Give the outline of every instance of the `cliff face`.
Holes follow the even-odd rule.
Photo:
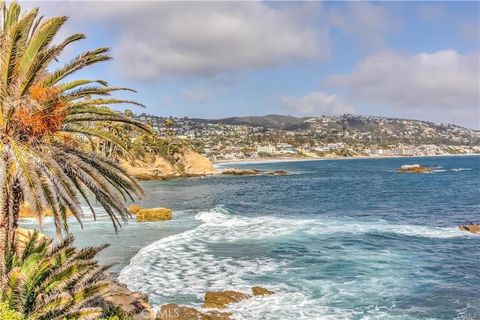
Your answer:
[[[140,180],[159,180],[177,177],[200,176],[213,174],[217,172],[212,163],[209,159],[190,149],[184,148],[181,151],[174,155],[174,159],[173,163],[160,156],[153,156],[145,157],[149,160],[135,160],[135,163],[130,163],[124,160],[121,161],[121,165],[131,174]]]
[[[185,149],[181,151],[183,152],[177,154],[176,162],[183,172],[188,175],[208,175],[216,173],[216,170],[210,160],[197,152],[190,149]]]

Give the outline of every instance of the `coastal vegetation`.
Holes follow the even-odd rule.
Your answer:
[[[36,231],[27,239],[22,249],[15,251],[5,265],[5,273],[0,292],[1,300],[11,309],[16,311],[25,319],[33,320],[74,319],[100,318],[103,312],[99,304],[103,295],[108,291],[108,276],[105,272],[110,266],[100,266],[94,258],[105,246],[79,250],[73,247],[73,237],[69,236],[53,246],[52,240],[46,237],[40,237]]]
[[[130,216],[125,201],[143,196],[142,188],[112,156],[111,150],[118,149],[128,158],[129,148],[117,133],[139,130],[147,133],[152,132],[148,126],[110,108],[114,104],[141,105],[133,101],[118,99],[111,95],[118,91],[133,91],[127,88],[110,86],[106,81],[74,78],[75,73],[85,68],[111,59],[108,48],[100,48],[82,53],[63,65],[59,63],[62,52],[72,44],[85,38],[84,33],[73,34],[58,42],[53,42],[68,19],[64,16],[41,18],[38,7],[25,12],[15,1],[8,4],[1,2],[0,48],[0,182],[2,190],[0,197],[0,313],[4,319],[99,319],[107,308],[103,303],[108,287],[108,266],[100,266],[96,260],[97,253],[105,247],[77,249],[73,246],[73,238],[69,235],[68,218],[70,213],[81,225],[83,215],[81,204],[82,198],[96,217],[92,202],[92,196],[110,218],[116,231]],[[20,207],[26,204],[40,221],[47,211],[53,218],[57,234],[57,243],[33,233],[26,238],[22,249],[18,233]]]

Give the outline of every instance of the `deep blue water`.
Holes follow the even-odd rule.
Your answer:
[[[214,177],[143,183],[148,197],[142,203],[147,206],[166,206],[174,209],[174,219],[168,222],[148,223],[130,223],[115,237],[107,221],[87,221],[85,231],[75,231],[79,245],[89,245],[111,242],[112,246],[102,256],[103,261],[119,263],[113,270],[120,271],[120,279],[128,284],[130,288],[146,292],[154,305],[173,303],[200,305],[206,290],[247,290],[254,285],[261,285],[276,291],[275,295],[245,301],[230,307],[236,319],[480,319],[480,236],[463,233],[455,226],[469,222],[480,222],[480,157],[467,157],[446,157],[313,161],[233,165],[239,167],[290,171],[289,176]],[[436,167],[435,173],[427,174],[404,174],[396,171],[401,165],[415,163]],[[48,222],[44,230],[52,232]]]

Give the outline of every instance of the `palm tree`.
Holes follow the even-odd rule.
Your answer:
[[[91,190],[97,202],[101,204],[112,221],[115,231],[129,216],[124,200],[142,195],[142,188],[117,164],[81,146],[90,141],[105,141],[123,147],[121,141],[97,124],[121,123],[148,131],[149,127],[112,110],[108,106],[122,103],[139,104],[132,101],[116,99],[110,95],[116,91],[129,89],[109,86],[104,80],[72,79],[74,73],[89,66],[111,59],[108,48],[102,48],[82,53],[64,66],[55,66],[56,60],[66,47],[86,37],[82,34],[75,34],[54,45],[53,40],[68,18],[61,16],[44,19],[38,16],[38,8],[22,13],[19,5],[13,2],[8,6],[0,2],[0,187],[0,252],[9,253],[13,248],[15,230],[18,226],[19,206],[26,201],[39,218],[46,209],[53,213],[57,234],[61,239],[63,231],[68,232],[67,212],[71,212],[81,225],[82,211],[79,199],[84,198],[95,216],[95,212],[87,195]],[[5,267],[0,261],[0,270]]]
[[[19,253],[15,252],[7,262],[5,272],[0,275],[4,280],[0,289],[0,298],[9,310],[15,311],[25,319],[34,320],[89,319],[99,319],[103,312],[102,308],[97,306],[107,291],[109,285],[108,276],[105,271],[110,266],[101,266],[93,259],[105,246],[95,248],[75,249],[72,245],[74,239],[70,236],[53,247],[52,240],[45,237],[41,237],[35,232],[27,237],[23,250]]]
[[[173,119],[174,118],[170,117],[166,119],[165,118],[164,124],[166,131],[166,138],[168,146],[167,154],[170,155],[173,153],[171,148],[175,137],[174,124]]]

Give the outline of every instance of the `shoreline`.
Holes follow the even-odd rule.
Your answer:
[[[225,165],[246,164],[258,164],[273,163],[296,162],[316,161],[335,160],[353,160],[358,159],[362,160],[367,159],[386,159],[390,158],[394,159],[399,158],[418,158],[441,157],[459,157],[476,156],[480,156],[480,154],[444,154],[440,155],[425,155],[403,156],[358,156],[344,157],[340,156],[334,157],[292,157],[264,158],[243,159],[229,160],[225,160],[211,161],[216,168],[221,167]]]

